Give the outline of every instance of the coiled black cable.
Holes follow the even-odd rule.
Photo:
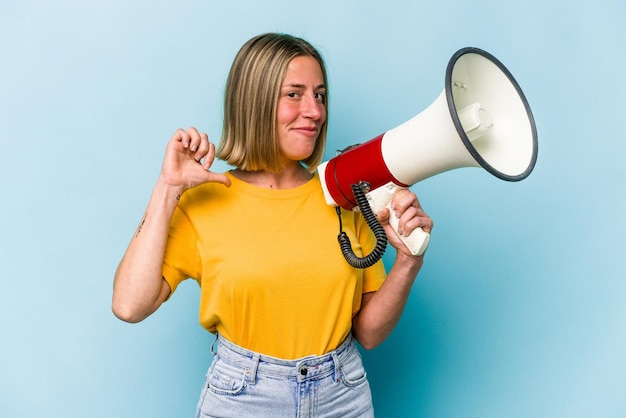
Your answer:
[[[387,243],[387,237],[383,227],[377,219],[370,206],[361,184],[352,184],[351,187],[355,198],[362,214],[368,225],[373,232],[376,238],[376,246],[369,254],[363,257],[358,257],[352,249],[350,240],[346,233],[342,230],[341,215],[341,208],[337,205],[337,213],[339,217],[340,227],[340,233],[338,236],[340,247],[346,261],[352,266],[356,268],[363,269],[370,267],[380,260],[386,249]]]

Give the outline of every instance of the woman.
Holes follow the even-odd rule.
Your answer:
[[[327,78],[322,56],[306,41],[289,35],[269,33],[253,38],[242,47],[234,61],[226,85],[222,139],[217,151],[206,135],[193,128],[177,131],[168,143],[161,172],[143,218],[115,274],[112,310],[122,321],[139,322],[158,309],[183,279],[194,278],[201,287],[200,322],[208,331],[217,334],[213,358],[197,409],[197,417],[220,416],[374,416],[370,390],[354,339],[367,349],[376,347],[390,334],[400,317],[423,258],[413,256],[388,225],[388,210],[377,215],[398,254],[387,276],[381,261],[364,270],[352,268],[344,259],[337,242],[338,221],[335,209],[326,204],[315,169],[322,159],[327,127]],[[396,194],[392,206],[400,218],[400,231],[407,235],[418,226],[429,232],[433,226],[414,194],[406,190]],[[357,255],[367,254],[375,245],[375,238],[360,214],[342,210],[342,224]],[[236,168],[224,174],[209,170],[216,155]]]

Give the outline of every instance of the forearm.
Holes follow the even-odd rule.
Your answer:
[[[397,324],[402,314],[415,279],[423,263],[423,257],[417,257],[399,255],[390,271],[386,280],[377,292],[365,295],[361,310],[353,319],[353,335],[365,349],[373,349],[385,340],[391,333]]]
[[[123,320],[130,322],[139,322],[156,310],[167,294],[163,295],[162,263],[167,241],[170,221],[181,193],[182,189],[165,185],[161,182],[157,182],[144,215],[115,273],[112,309],[116,316]]]

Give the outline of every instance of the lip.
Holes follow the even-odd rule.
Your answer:
[[[302,127],[297,127],[293,128],[293,130],[307,136],[315,136],[319,134],[319,128],[316,126],[300,126]]]

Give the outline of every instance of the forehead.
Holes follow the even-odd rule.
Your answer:
[[[283,84],[286,85],[295,83],[299,84],[320,86],[324,86],[324,79],[322,70],[320,65],[315,58],[308,56],[298,56],[291,60],[288,65]]]

